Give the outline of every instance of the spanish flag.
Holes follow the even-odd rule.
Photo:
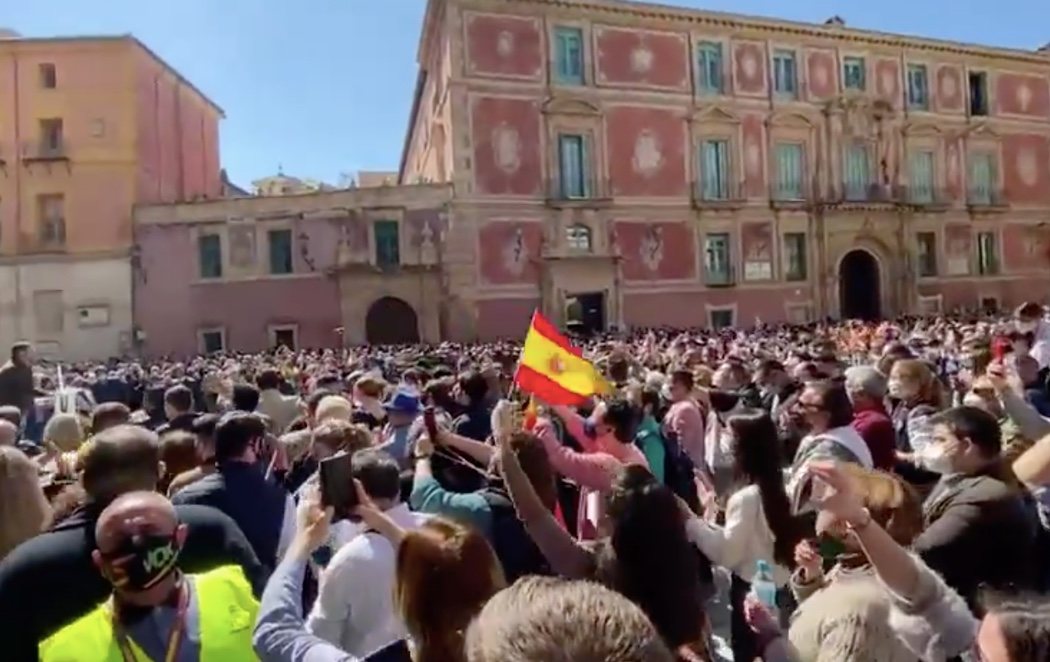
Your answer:
[[[519,360],[514,380],[519,388],[550,404],[557,405],[579,405],[595,394],[611,392],[611,387],[594,365],[582,357],[582,352],[573,346],[549,321],[536,311],[533,316]]]

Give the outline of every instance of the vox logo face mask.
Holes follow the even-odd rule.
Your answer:
[[[136,536],[125,541],[123,545],[115,551],[104,555],[103,575],[117,589],[136,591],[148,590],[174,571],[181,551],[173,535],[148,535]]]

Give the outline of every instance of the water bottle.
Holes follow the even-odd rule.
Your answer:
[[[772,610],[777,610],[777,587],[774,581],[772,569],[769,563],[764,560],[758,560],[756,564],[756,573],[751,584],[751,590],[759,601]]]

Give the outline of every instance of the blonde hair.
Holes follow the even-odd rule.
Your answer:
[[[66,413],[56,413],[48,420],[43,431],[43,441],[47,444],[52,444],[60,451],[64,453],[77,451],[85,439],[85,435],[78,415]]]
[[[882,471],[865,469],[853,464],[843,464],[842,468],[850,477],[856,491],[871,514],[873,520],[885,528],[892,538],[903,546],[909,546],[923,527],[922,502],[914,488],[895,475]]]
[[[40,484],[38,466],[19,450],[12,447],[0,447],[0,560],[12,550],[23,542],[41,533],[49,523],[52,515],[51,510]]]
[[[483,536],[475,530],[442,518],[433,518],[419,528],[408,532],[398,548],[394,600],[397,609],[417,647],[415,662],[462,662],[466,659],[464,651],[464,636],[468,625],[492,596],[505,586],[504,574],[496,554]]]
[[[900,359],[895,362],[890,370],[890,375],[897,375],[898,379],[903,379],[914,384],[918,389],[918,401],[924,404],[928,404],[940,408],[947,406],[947,400],[942,386],[930,365],[923,361],[916,359]]]
[[[334,420],[349,422],[352,416],[353,407],[349,400],[339,395],[329,395],[320,400],[316,409],[314,419],[316,425],[320,425],[323,421]]]

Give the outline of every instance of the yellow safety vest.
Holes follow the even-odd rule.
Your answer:
[[[224,566],[206,573],[192,576],[199,617],[200,658],[202,662],[250,662],[258,659],[252,648],[251,638],[259,606],[240,566]],[[69,624],[41,642],[38,647],[41,662],[125,662],[113,630],[110,609],[104,602],[84,616]],[[130,647],[137,660],[145,662],[150,659],[134,642],[129,640]]]

